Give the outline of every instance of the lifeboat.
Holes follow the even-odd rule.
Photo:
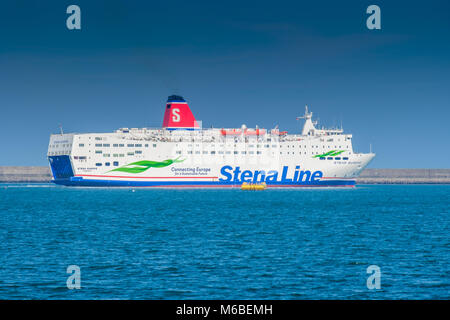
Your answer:
[[[221,133],[224,137],[225,135],[232,136],[241,135],[242,133],[243,132],[245,136],[254,136],[265,135],[266,133],[266,129],[244,129],[244,131],[243,131],[240,129],[221,129]]]
[[[271,134],[275,135],[284,136],[282,135],[287,135],[288,132],[286,131],[281,131],[281,132],[277,129],[273,129],[272,131],[271,129]]]
[[[249,136],[254,136],[265,135],[266,133],[266,129],[256,129],[254,130],[246,130],[244,133],[244,135]]]
[[[242,131],[243,130],[238,129],[234,129],[228,130],[222,129],[221,132],[222,135],[231,135],[229,136],[241,135]]]
[[[244,182],[241,186],[241,190],[255,190],[253,191],[260,190],[264,190],[268,187],[267,186],[265,182],[259,183],[250,183]]]

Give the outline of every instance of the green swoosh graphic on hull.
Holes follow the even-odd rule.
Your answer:
[[[141,173],[151,168],[161,168],[169,166],[173,164],[174,163],[179,163],[184,161],[186,159],[180,160],[177,158],[175,159],[168,159],[160,162],[154,161],[150,161],[146,160],[134,162],[127,165],[110,171],[117,171],[136,174]]]
[[[346,151],[344,150],[332,150],[328,152],[323,154],[313,156],[313,158],[317,158],[331,156],[336,156]]]
[[[337,151],[333,152],[334,153],[330,155],[332,156],[336,156],[344,152],[344,150],[340,150],[342,151]]]

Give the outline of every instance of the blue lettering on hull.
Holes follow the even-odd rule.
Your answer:
[[[222,176],[219,180],[223,182],[228,182],[232,181],[236,183],[241,182],[265,182],[268,184],[275,184],[279,182],[283,184],[305,184],[319,182],[323,176],[323,171],[316,171],[312,173],[308,170],[300,170],[300,166],[296,166],[292,175],[287,165],[283,167],[281,175],[275,170],[270,170],[267,174],[263,171],[257,170],[253,172],[249,170],[241,171],[241,168],[238,166],[234,168],[230,166],[223,166],[220,172]],[[281,179],[278,179],[279,175]]]

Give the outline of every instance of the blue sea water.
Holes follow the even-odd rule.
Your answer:
[[[0,299],[450,299],[450,185],[397,185],[359,186],[354,189],[320,189],[248,191],[234,190],[196,190],[69,188],[50,185],[22,185],[2,184],[0,191]],[[68,265],[78,265],[81,270],[81,289],[69,290],[66,285]],[[376,264],[381,270],[380,289],[368,289],[366,283],[368,276],[367,267]]]

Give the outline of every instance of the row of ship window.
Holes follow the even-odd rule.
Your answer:
[[[106,138],[104,139],[101,137],[95,137],[95,140],[99,141],[104,140],[106,140]],[[332,138],[328,139],[327,138],[327,142],[333,142],[334,139]],[[351,137],[345,137],[345,140],[351,140]],[[269,142],[272,140],[269,138],[267,138],[267,141]],[[340,139],[337,139],[337,141],[340,141]],[[323,141],[323,139],[320,140]],[[334,133],[333,135],[335,135]],[[90,137],[89,138],[90,140]]]
[[[323,160],[341,160],[341,157],[321,157],[318,159]],[[347,157],[343,157],[342,160],[348,160],[349,158]]]
[[[95,147],[109,147],[112,145],[108,143],[104,143],[106,144],[95,144]],[[143,147],[143,146],[142,144],[126,144],[126,147]],[[113,147],[125,147],[125,144],[113,144]],[[299,148],[304,147],[302,148],[306,148],[309,146],[303,145],[298,145]],[[78,147],[84,147],[85,145],[84,143],[80,143]],[[269,148],[270,146],[271,145],[267,144],[263,146],[266,148]],[[315,146],[311,146],[309,147],[315,148],[319,148],[318,144]],[[252,148],[256,146],[251,144],[247,147]],[[280,147],[285,147],[289,148],[290,146],[289,145],[285,146],[281,145]],[[275,145],[272,145],[273,148],[277,148],[279,146]],[[261,145],[256,145],[257,149],[261,147]],[[153,144],[152,147],[157,147],[157,144]],[[146,144],[144,146],[148,147],[150,145]],[[189,143],[188,147],[192,147],[191,143],[190,145]],[[292,148],[295,148],[295,145],[292,145]],[[223,143],[220,147],[224,147]],[[334,148],[338,148],[338,146],[334,146]],[[328,146],[329,149],[332,146]],[[339,146],[340,149],[343,146]],[[197,147],[200,145],[196,145]],[[321,146],[324,147],[326,146]]]
[[[232,152],[230,151],[209,151],[211,152],[205,151],[195,151],[195,154],[209,154],[213,155],[218,154],[232,154]],[[129,156],[140,155],[141,155],[143,151],[137,150],[133,152],[128,152],[126,155]],[[261,154],[264,152],[260,151],[256,151],[256,153],[253,151],[241,151],[240,153],[243,154]],[[105,157],[109,157],[112,155],[104,153],[100,150],[96,150],[95,153],[98,154],[102,154],[104,158]],[[112,156],[115,157],[124,157],[125,155],[126,154],[113,154]],[[330,160],[334,158],[332,157],[320,157],[320,160],[324,160],[326,159]],[[286,152],[286,154],[293,154],[291,155],[297,154],[294,152]],[[187,151],[187,154],[194,154],[194,152],[192,151]],[[239,152],[240,151],[233,151],[233,154],[239,154]],[[176,154],[182,154],[182,151],[176,151]],[[318,154],[317,152],[313,152],[310,154],[315,155],[313,154]],[[337,156],[336,160],[340,160],[342,158],[338,157]],[[309,152],[304,152],[305,156]],[[344,160],[348,160],[348,158],[344,158]],[[302,154],[301,152],[296,153],[298,154]],[[281,155],[284,152],[280,152]]]
[[[301,148],[309,148],[307,147],[316,148],[320,148],[320,146],[316,145],[309,146],[305,145],[299,145],[296,147]],[[289,145],[283,146],[285,145],[279,145],[280,148],[288,148],[290,147],[295,148],[295,145]],[[270,146],[271,145],[267,144],[263,146],[265,148],[269,148]],[[251,148],[255,147],[255,145],[249,144],[248,147]],[[325,145],[321,147],[325,148],[326,147],[330,148],[333,147],[329,145],[325,146]],[[272,148],[278,148],[278,145],[272,145]],[[342,146],[336,146],[335,144],[334,148],[342,148]],[[257,148],[261,148],[262,146],[263,145],[256,145]],[[190,145],[189,143],[188,147],[192,147],[191,143]],[[224,147],[223,143],[222,145],[221,143],[220,147]],[[196,147],[198,147],[201,145],[197,144]],[[234,147],[230,145],[226,147]],[[348,146],[344,146],[344,148],[348,148]],[[179,144],[175,145],[178,146],[178,145]],[[233,146],[236,147],[236,145]]]
[[[126,146],[129,147],[143,147],[143,146],[142,144],[127,144]],[[95,144],[95,147],[109,147],[112,145],[108,144]],[[126,144],[113,144],[113,147],[125,147],[125,145]],[[79,146],[80,147],[84,147],[85,145],[84,143],[80,143]],[[155,144],[153,144],[153,147],[157,147],[157,145]],[[144,146],[146,147],[150,146],[147,144],[146,144]]]
[[[112,164],[112,166],[119,166],[119,162],[114,161]],[[105,166],[111,166],[111,163],[109,162],[105,162]],[[98,166],[102,166],[102,163],[97,163],[94,165]]]
[[[239,152],[240,151],[232,151],[234,152],[228,151],[209,151],[211,152],[205,151],[201,151],[203,152],[197,151],[187,151],[187,154],[217,154],[239,154]],[[263,152],[261,151],[241,151],[240,153],[243,154],[263,154]],[[298,154],[302,155],[302,152],[297,152],[299,153],[293,152],[287,152],[284,154],[292,154],[290,155]],[[311,155],[319,154],[319,152],[311,152]],[[176,154],[181,154],[184,152],[180,151],[176,151]],[[304,152],[303,154],[308,154],[308,152]],[[280,154],[283,154],[283,152],[280,152]],[[272,154],[274,154],[273,151]]]
[[[341,157],[321,157],[318,159],[323,160],[341,160]],[[133,156],[136,154],[141,155],[142,153],[143,152],[138,150],[134,152],[128,152],[126,155],[129,156]],[[104,158],[105,157],[111,157],[111,154],[104,154],[100,151],[96,150],[96,154],[102,154]],[[217,151],[203,151],[202,154],[210,154],[215,155]],[[74,159],[79,160],[84,160],[87,158],[84,156],[74,156]],[[113,154],[112,157],[125,157],[125,155],[126,154]],[[227,152],[219,151],[217,153],[220,154],[231,154],[231,151],[225,151]],[[56,155],[59,153],[55,152],[55,153],[50,152],[49,155]],[[249,151],[248,154],[255,154],[255,152],[253,151]],[[176,154],[182,154],[182,152],[180,151],[176,151]],[[239,152],[234,150],[233,154],[239,154]],[[247,154],[247,152],[245,151],[241,151],[241,154]],[[257,150],[256,154],[262,154],[262,152]],[[290,154],[294,155],[296,153],[294,152],[290,153],[288,152],[285,154]],[[188,151],[187,154],[193,154],[193,151]],[[348,160],[348,157],[343,157],[342,160]],[[200,151],[196,151],[195,154],[200,154]],[[311,153],[313,155],[318,153]],[[284,154],[281,151],[280,154]],[[307,152],[303,153],[307,155]],[[302,153],[297,153],[300,154]]]
[[[333,158],[334,157],[330,157],[324,158],[326,157],[321,157],[320,160],[326,160],[324,159],[331,160],[341,160],[341,157],[337,157]],[[119,162],[118,161],[114,161],[113,163],[112,161],[112,166],[119,166]],[[109,162],[104,162],[105,166],[111,166],[111,163]],[[103,164],[99,162],[94,165],[98,166],[102,166]],[[348,157],[343,157],[342,160],[348,160]],[[80,159],[86,157],[79,157]],[[75,158],[77,158],[76,156]]]
[[[350,158],[346,157],[321,157],[318,159],[323,160],[347,160]],[[74,156],[74,159],[77,160],[85,160],[88,158],[84,156]],[[113,157],[124,157],[125,155],[123,154],[113,154]],[[109,157],[112,155],[108,154],[103,154],[104,157]],[[129,153],[126,155],[130,156],[132,156],[135,154],[133,153]],[[204,154],[208,154],[207,150],[202,153]],[[246,154],[246,152],[244,151],[240,153],[242,154]],[[251,150],[249,153],[250,154],[254,154]],[[215,154],[214,150],[213,152],[212,150],[211,154]],[[258,150],[257,154],[261,154],[260,150],[259,152]],[[239,153],[235,151],[234,154],[238,154]],[[219,154],[223,154],[223,152],[219,152]],[[180,154],[178,151],[177,154]],[[230,154],[228,151],[227,154]]]
[[[49,147],[50,149],[59,147],[60,148],[69,148],[73,145],[71,144],[62,144],[60,145],[49,145]]]
[[[128,156],[132,156],[136,154],[142,154],[142,152],[141,150],[137,150],[133,152],[128,152],[127,154]],[[95,153],[98,154],[103,154],[103,156],[105,157],[109,157],[110,155],[111,154],[107,154],[105,153],[104,155],[103,152],[100,150],[96,150]],[[113,157],[122,157],[125,155],[123,154],[113,154]]]

